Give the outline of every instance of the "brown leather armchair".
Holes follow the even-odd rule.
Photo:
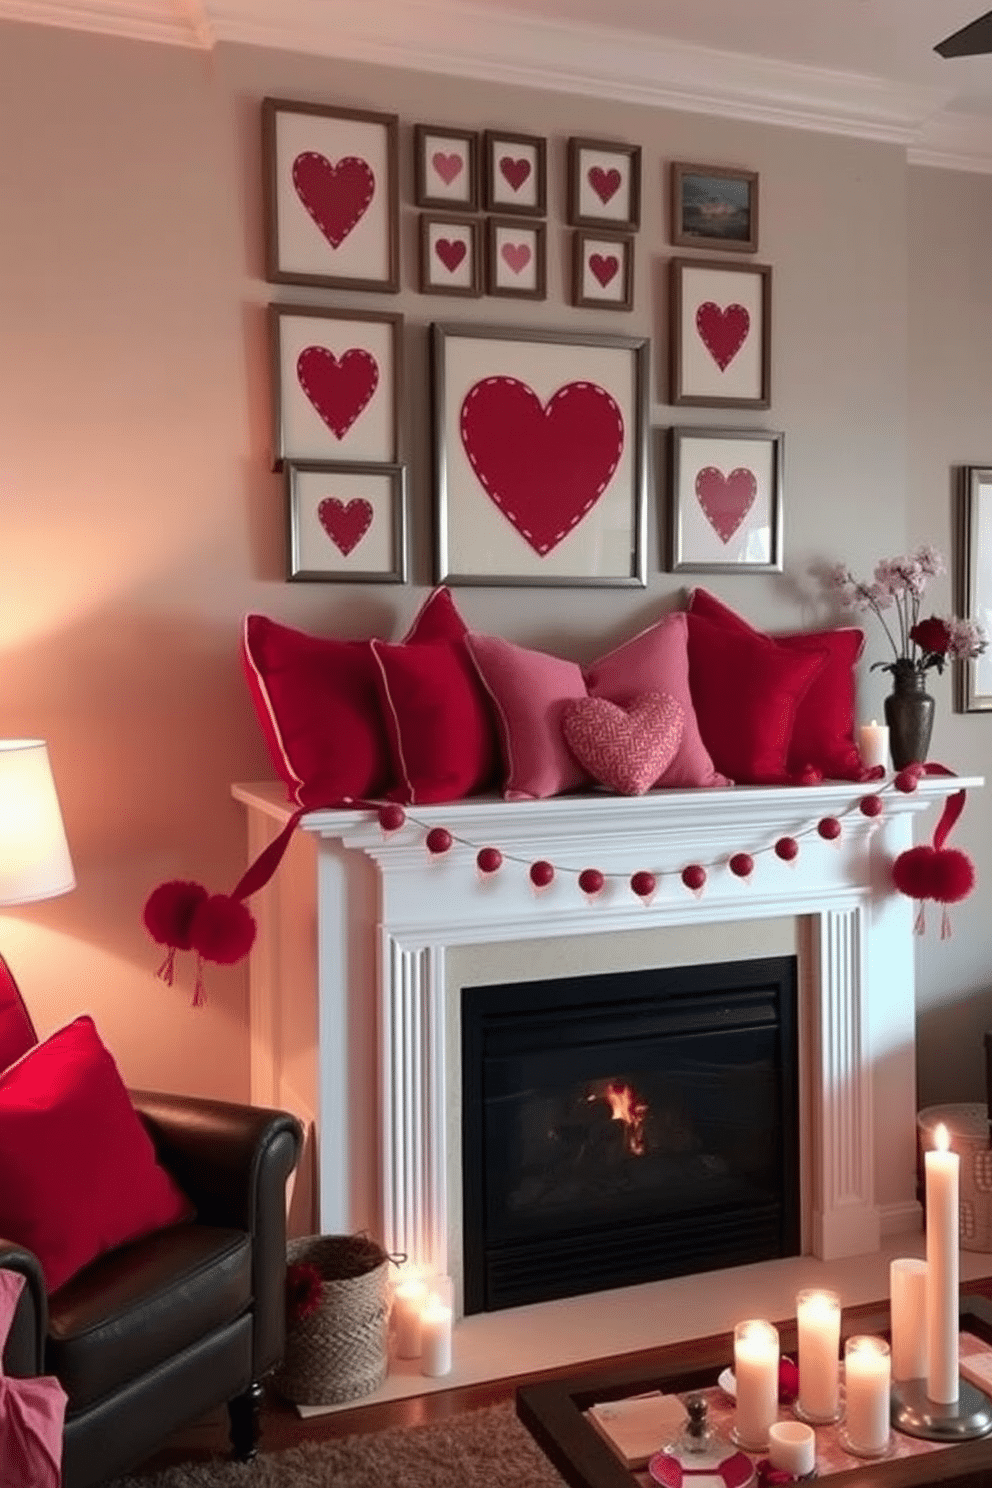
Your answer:
[[[162,1230],[101,1256],[48,1296],[40,1263],[29,1250],[0,1238],[0,1264],[27,1277],[3,1355],[4,1369],[13,1376],[56,1375],[68,1395],[64,1440],[63,1488],[90,1488],[129,1469],[161,1445],[174,1430],[227,1402],[234,1453],[244,1459],[256,1453],[263,1377],[282,1359],[285,1325],[286,1183],[298,1160],[303,1133],[295,1118],[284,1112],[198,1098],[130,1092],[160,1158],[196,1206],[195,1220]]]

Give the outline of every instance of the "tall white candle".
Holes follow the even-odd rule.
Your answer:
[[[874,718],[870,724],[861,726],[859,730],[859,742],[861,758],[865,767],[870,768],[881,766],[887,770],[889,766],[889,730],[887,726],[878,724]]]
[[[737,1324],[734,1333],[734,1365],[736,1389],[736,1412],[732,1435],[738,1445],[750,1450],[764,1450],[768,1444],[770,1427],[778,1415],[778,1384],[780,1351],[778,1330],[766,1320],[754,1319]]]
[[[396,1342],[396,1353],[399,1358],[417,1358],[421,1352],[421,1315],[427,1295],[426,1283],[420,1278],[411,1277],[397,1283],[394,1293],[393,1306],[393,1318]]]
[[[845,1445],[856,1454],[881,1455],[887,1450],[890,1437],[891,1385],[891,1361],[889,1347],[882,1339],[856,1335],[845,1342]]]
[[[934,1132],[935,1148],[924,1153],[925,1176],[927,1281],[926,1291],[928,1360],[927,1391],[928,1398],[937,1404],[955,1404],[959,1397],[959,1359],[958,1348],[959,1314],[959,1156],[949,1150],[949,1134],[945,1125],[939,1123]]]
[[[799,1385],[797,1412],[802,1418],[816,1422],[835,1421],[839,1412],[839,1350],[841,1311],[839,1296],[834,1291],[806,1289],[799,1292],[796,1301]]]
[[[452,1367],[452,1309],[445,1301],[435,1295],[431,1295],[424,1306],[421,1316],[421,1370],[425,1376],[442,1376],[448,1374]]]
[[[917,1258],[898,1258],[890,1262],[891,1365],[893,1381],[900,1382],[927,1378],[927,1332],[926,1291],[927,1266],[924,1260]]]

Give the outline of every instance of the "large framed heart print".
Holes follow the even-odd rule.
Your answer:
[[[783,433],[770,431],[726,428],[674,428],[670,430],[669,568],[674,572],[766,572],[782,570]]]
[[[670,402],[674,405],[750,408],[768,408],[771,400],[771,266],[758,264],[734,265],[714,261],[676,258],[670,261],[671,389]]]
[[[435,581],[453,584],[556,586],[644,586],[648,435],[648,338],[433,324],[431,337],[434,410],[435,534]]]
[[[343,289],[399,291],[398,116],[388,114],[266,98],[262,106],[266,236],[266,274],[269,281],[311,284]]]

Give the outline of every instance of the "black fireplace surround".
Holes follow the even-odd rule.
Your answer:
[[[800,1246],[796,958],[769,958],[461,989],[464,1312],[470,1314],[797,1254]]]

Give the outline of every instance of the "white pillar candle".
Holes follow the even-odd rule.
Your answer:
[[[772,1468],[789,1473],[794,1478],[806,1477],[815,1469],[815,1433],[811,1427],[797,1421],[776,1421],[769,1427],[769,1461]]]
[[[832,1291],[807,1289],[799,1292],[796,1299],[799,1387],[796,1413],[808,1421],[823,1422],[835,1420],[839,1412],[839,1379],[840,1361],[839,1350],[841,1311],[839,1295]]]
[[[859,741],[861,758],[865,767],[870,768],[880,766],[887,770],[889,766],[889,730],[887,726],[878,724],[874,718],[870,724],[862,725],[859,730]]]
[[[888,1449],[890,1435],[891,1389],[891,1359],[888,1345],[880,1338],[857,1336],[845,1340],[845,1411],[844,1444],[854,1453],[868,1456],[881,1455]]]
[[[436,1377],[448,1374],[452,1366],[452,1308],[444,1299],[432,1293],[426,1301],[421,1316],[421,1369],[423,1375]]]
[[[426,1284],[422,1279],[411,1277],[397,1283],[394,1291],[393,1310],[397,1357],[402,1358],[415,1358],[421,1355],[421,1317],[427,1294]]]
[[[959,1399],[959,1364],[958,1343],[959,1321],[959,1156],[949,1150],[949,1134],[945,1125],[939,1123],[934,1132],[935,1149],[925,1153],[927,1283],[926,1288],[928,1362],[927,1394],[931,1402],[954,1405]]]
[[[891,1366],[893,1381],[901,1382],[927,1378],[926,1261],[916,1258],[901,1258],[890,1261]]]
[[[778,1330],[766,1320],[754,1319],[737,1324],[734,1331],[734,1366],[736,1389],[736,1411],[732,1435],[736,1444],[748,1450],[763,1450],[767,1447],[770,1427],[778,1415],[778,1384],[780,1351]]]

